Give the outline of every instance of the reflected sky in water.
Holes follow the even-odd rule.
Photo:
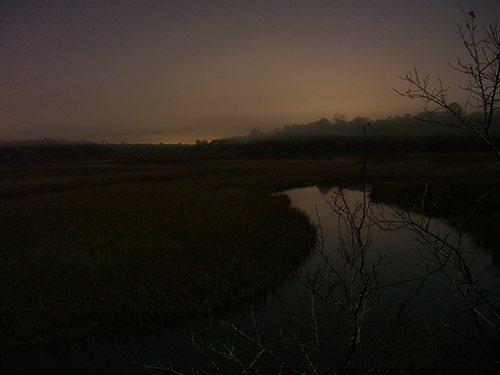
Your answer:
[[[200,352],[189,342],[190,330],[182,327],[174,331],[160,332],[142,337],[132,337],[125,334],[119,339],[109,340],[90,336],[60,347],[46,348],[16,356],[2,354],[2,374],[26,374],[31,373],[72,374],[118,374],[138,370],[133,361],[144,364],[167,363],[170,359],[176,361],[196,359],[203,360]],[[239,323],[251,330],[255,321],[264,343],[272,344],[280,331],[286,328],[292,313],[300,312],[306,317],[310,317],[309,307],[310,293],[303,281],[325,263],[325,259],[315,252],[305,263],[297,278],[280,287],[278,293],[270,292],[263,302],[252,310],[238,311],[237,319]],[[387,285],[411,278],[416,275],[425,275],[430,255],[428,247],[416,240],[414,233],[408,230],[383,231],[376,225],[371,225],[364,234],[371,237],[369,257],[370,262],[375,262],[383,255],[385,260],[379,270],[380,285]],[[455,305],[454,292],[442,274],[433,274],[418,282],[412,282],[386,289],[375,304],[377,311],[389,315],[395,313],[408,302],[405,313],[415,316],[426,316],[432,318],[449,319],[449,307]],[[339,199],[339,189],[332,187],[310,187],[286,192],[294,205],[308,214],[316,225],[322,225],[324,236],[324,252],[336,267],[342,267],[342,260],[337,250],[340,233],[345,237],[351,235],[343,225],[339,225],[338,216],[332,208],[335,198]],[[341,192],[351,210],[363,201],[365,197],[361,188],[345,188]],[[395,211],[384,204],[369,204],[371,214],[393,217]],[[488,268],[490,261],[488,255],[477,257],[474,266],[478,270]],[[217,335],[226,336],[227,343],[231,346],[231,330],[216,324]],[[485,274],[488,287],[500,289],[498,276]],[[443,223],[436,220],[431,222],[432,230],[444,232],[451,229]],[[319,302],[315,305],[318,316],[328,311],[327,307]],[[201,331],[215,328],[209,324],[203,323],[195,327]],[[336,338],[331,336],[331,352],[335,353],[334,347]],[[471,242],[465,237],[463,245],[472,246]],[[229,320],[231,314],[219,318]]]

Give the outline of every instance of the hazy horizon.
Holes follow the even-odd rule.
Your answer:
[[[464,94],[457,88],[460,75],[447,65],[466,55],[455,25],[464,17],[455,1],[296,1],[173,1],[85,1],[3,2],[0,6],[0,67],[2,72],[0,124],[0,141],[53,138],[71,141],[150,143],[194,143],[196,139],[214,139],[245,135],[255,128],[265,132],[289,124],[306,124],[324,117],[330,119],[337,113],[345,114],[350,121],[357,116],[378,119],[422,111],[423,103],[399,97],[392,88],[404,91],[408,86],[399,79],[416,66],[421,72],[450,85],[450,101],[462,101]],[[475,11],[478,25],[491,23],[500,11],[500,2],[469,0],[460,2],[465,11]]]

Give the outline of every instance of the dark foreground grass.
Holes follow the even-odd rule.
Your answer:
[[[306,216],[292,207],[287,196],[262,194],[244,190],[221,190],[209,184],[195,185],[184,182],[140,182],[29,196],[2,203],[2,212],[9,212],[8,217],[2,217],[2,232],[1,324],[3,336],[31,340],[50,339],[57,335],[91,329],[107,329],[118,326],[140,327],[157,323],[159,319],[169,322],[200,314],[206,314],[227,303],[236,303],[275,284],[299,264],[314,246],[315,232]]]
[[[129,158],[96,160],[74,163],[43,163],[27,166],[5,166],[1,168],[0,201],[0,330],[3,346],[32,343],[66,337],[93,330],[109,330],[119,327],[146,328],[207,315],[229,304],[239,303],[283,281],[307,256],[314,247],[315,231],[309,219],[293,207],[286,196],[272,193],[285,188],[323,183],[343,183],[356,182],[362,166],[360,155],[305,158],[281,158],[207,157],[193,156],[147,159]],[[394,184],[467,178],[473,171],[480,180],[489,179],[496,167],[486,158],[456,158],[425,154],[395,158],[391,155],[372,155],[368,162],[371,182]]]

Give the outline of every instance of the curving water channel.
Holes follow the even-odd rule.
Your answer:
[[[347,243],[353,236],[332,208],[335,197],[345,199],[338,204],[352,212],[364,201],[363,191],[353,188],[340,190],[324,187],[313,187],[286,191],[295,206],[305,211],[322,230],[322,250],[315,253],[307,260],[297,276],[244,311],[231,311],[212,322],[203,322],[196,326],[194,332],[185,327],[166,332],[156,332],[139,337],[123,333],[118,337],[84,337],[64,345],[45,347],[23,353],[2,353],[0,374],[129,374],[154,372],[154,367],[160,364],[190,373],[189,367],[212,369],[210,360],[219,361],[222,357],[214,351],[227,353],[226,348],[241,346],[244,350],[235,353],[250,362],[261,349],[242,337],[241,333],[247,335],[291,365],[304,370],[304,352],[297,349],[297,342],[312,344],[321,340],[322,352],[307,348],[320,366],[330,366],[337,369],[341,366],[352,333],[348,330],[349,314],[331,303],[334,293],[340,293],[339,303],[347,304],[341,289],[334,290],[325,286],[334,284],[337,276],[331,269],[346,271],[343,276],[356,277],[349,262],[342,258],[338,250],[340,238]],[[463,339],[462,334],[475,328],[469,313],[457,313],[456,307],[463,307],[455,289],[451,287],[450,278],[460,280],[460,273],[449,263],[436,267],[434,254],[416,233],[408,229],[382,230],[378,224],[367,219],[362,235],[368,238],[365,270],[377,271],[370,291],[375,290],[372,297],[366,301],[368,305],[362,334],[368,336],[365,347],[372,347],[371,354],[377,356],[377,346],[387,342],[382,339],[389,326],[385,322],[398,318],[408,322],[395,346],[407,346],[417,360],[437,351],[426,338],[421,339],[426,345],[417,343],[415,328],[425,323],[426,331],[455,341]],[[499,279],[497,271],[491,267],[491,257],[476,248],[471,253],[463,252],[464,256],[470,257],[471,271],[478,275],[477,284],[480,289],[497,295],[490,298],[498,304]],[[370,215],[375,218],[394,221],[397,216],[394,210],[383,204],[372,204],[366,200]],[[440,220],[427,222],[430,233],[445,236],[452,229]],[[446,240],[461,249],[474,248],[469,238],[449,235]],[[263,355],[256,363],[269,367],[269,373],[273,373],[276,363]],[[359,296],[359,281],[350,284],[353,301]],[[449,371],[455,362],[459,374],[461,366],[452,358],[442,360]],[[241,367],[234,365],[224,368],[225,373],[241,373]],[[450,334],[450,330],[441,326],[443,321],[457,332]],[[447,274],[435,270],[450,267]],[[194,338],[201,348],[196,348],[190,337]],[[152,365],[148,370],[139,365]],[[235,334],[235,329],[241,329],[240,335]],[[417,221],[425,218],[411,216]],[[360,220],[359,211],[354,221]],[[208,356],[201,354],[206,349]]]

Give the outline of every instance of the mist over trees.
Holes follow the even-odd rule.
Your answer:
[[[96,158],[103,157],[153,155],[159,156],[177,153],[236,153],[254,155],[300,155],[330,153],[355,153],[364,150],[376,152],[417,152],[444,151],[457,152],[488,151],[486,144],[472,134],[464,133],[450,127],[423,122],[420,118],[426,118],[423,112],[414,116],[410,114],[374,120],[362,117],[357,117],[349,121],[344,115],[337,114],[330,120],[325,118],[306,124],[286,124],[265,133],[256,128],[245,136],[208,140],[198,140],[193,144],[153,144],[109,143],[105,142],[95,143],[85,141],[75,142],[49,139],[24,141],[0,142],[0,163],[27,162],[47,160]],[[446,124],[457,120],[453,113],[440,113],[438,119]],[[492,129],[499,129],[500,121],[498,116],[493,120]],[[458,103],[451,103],[452,109],[463,112]],[[491,134],[496,139],[500,139],[500,132],[496,131]],[[363,133],[365,126],[367,140],[365,145]],[[469,119],[479,114],[470,114]]]
[[[255,128],[248,136],[219,139],[194,145],[191,151],[200,152],[241,152],[249,154],[265,154],[269,155],[286,154],[305,154],[359,152],[366,147],[368,151],[393,152],[457,151],[482,151],[487,149],[480,140],[470,134],[464,134],[449,127],[426,123],[419,120],[425,113],[421,113],[416,116],[409,114],[382,119],[372,120],[358,116],[349,122],[343,115],[336,114],[332,120],[324,118],[308,124],[294,125],[285,124],[281,130],[277,128],[269,132],[263,132]],[[454,117],[447,113],[440,114],[444,121],[455,121]],[[365,145],[363,130],[366,126],[367,145]],[[498,125],[500,121],[497,117],[494,122]]]

